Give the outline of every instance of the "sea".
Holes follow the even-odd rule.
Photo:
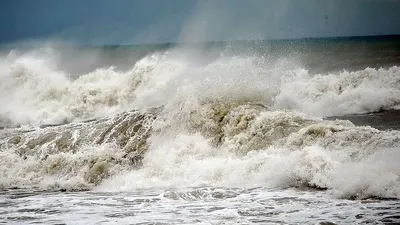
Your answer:
[[[29,46],[1,46],[0,54],[0,224],[278,224],[400,224],[400,36],[378,36],[374,37],[319,38],[288,40],[264,40],[169,44],[86,46],[54,42],[37,43]]]

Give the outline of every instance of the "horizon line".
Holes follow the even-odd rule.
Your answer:
[[[296,42],[319,41],[346,40],[350,40],[371,39],[400,39],[400,34],[389,34],[387,35],[376,35],[354,36],[344,36],[322,37],[303,37],[299,38],[265,39],[248,39],[226,40],[221,40],[190,42],[150,42],[126,44],[81,44],[72,42],[65,40],[58,40],[46,39],[38,40],[22,41],[14,42],[14,44],[8,43],[0,43],[0,48],[15,47],[26,47],[35,46],[35,44],[40,43],[52,42],[59,43],[66,43],[66,45],[70,45],[78,47],[88,48],[101,47],[129,47],[152,46],[175,46],[184,45],[188,46],[192,45],[193,46],[197,45],[210,44],[232,43],[239,42]],[[21,45],[17,43],[25,43]],[[30,43],[35,43],[32,45],[28,44]]]

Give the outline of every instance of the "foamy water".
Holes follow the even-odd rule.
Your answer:
[[[0,118],[7,124],[36,124],[56,123],[101,117],[134,108],[140,108],[152,106],[167,105],[177,101],[210,101],[217,100],[258,102],[274,109],[288,109],[318,116],[334,116],[377,111],[381,109],[390,109],[399,105],[398,75],[400,68],[396,66],[386,69],[368,69],[352,72],[340,72],[333,74],[311,74],[306,70],[284,61],[271,64],[257,57],[246,56],[222,56],[206,65],[196,63],[197,58],[192,59],[186,54],[171,51],[166,53],[154,53],[136,62],[130,70],[120,71],[112,67],[106,68],[99,68],[87,74],[82,74],[76,79],[67,72],[59,69],[53,60],[54,53],[36,53],[10,54],[0,60],[1,81]]]
[[[61,193],[49,193],[13,192],[3,193],[0,202],[2,206],[0,222],[16,224],[34,223],[39,224],[56,224],[60,223],[75,224],[319,224],[324,222],[352,224],[388,224],[398,222],[400,206],[399,202],[375,200],[356,201],[352,200],[334,199],[322,192],[312,192],[297,190],[278,190],[261,188],[249,189],[230,189],[214,187],[204,187],[195,189],[181,188],[177,190],[151,190],[116,193],[86,192],[65,194]]]
[[[325,117],[393,109],[399,106],[400,98],[399,83],[400,67],[332,72],[314,74],[288,58],[271,62],[260,56],[223,55],[208,61],[203,60],[201,54],[189,57],[192,53],[179,49],[149,54],[136,62],[127,70],[111,67],[98,68],[94,71],[76,76],[61,68],[54,52],[40,52],[11,53],[0,59],[0,125],[5,128],[0,131],[0,186],[3,190],[1,204],[8,208],[0,213],[4,223],[57,223],[61,221],[73,223],[144,223],[149,222],[170,224],[267,223],[314,224],[325,221],[351,224],[364,222],[397,220],[398,200],[387,200],[400,198],[400,131],[390,130],[383,131],[367,126],[357,126],[346,120],[326,121]],[[67,191],[66,194],[52,191]]]

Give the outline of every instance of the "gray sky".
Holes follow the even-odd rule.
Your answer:
[[[389,34],[400,34],[400,0],[213,0],[73,0],[4,0],[0,9],[0,43],[37,39],[65,39],[79,43],[96,44],[120,44],[189,41],[200,41],[242,39],[269,39],[315,37],[380,35]]]

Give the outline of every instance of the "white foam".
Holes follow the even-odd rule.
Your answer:
[[[253,128],[265,129],[256,124],[261,120],[256,119],[254,123],[237,135],[224,139],[228,144],[216,146],[209,140],[199,133],[188,133],[172,130],[164,132],[171,132],[177,135],[168,135],[152,136],[150,150],[146,155],[142,169],[129,172],[113,177],[106,181],[95,190],[108,191],[130,191],[145,188],[158,188],[210,186],[239,187],[243,188],[256,187],[265,187],[282,188],[302,186],[311,186],[321,188],[326,188],[337,197],[366,197],[370,196],[391,197],[400,197],[399,187],[400,167],[395,161],[400,155],[400,144],[398,140],[400,133],[396,131],[379,131],[372,128],[357,127],[347,122],[324,121],[313,125],[306,126],[286,137],[277,135],[271,146],[252,151],[237,151],[237,149],[246,149],[250,148],[244,142],[250,143],[251,139],[242,136],[252,137],[254,133]],[[272,120],[280,119],[275,111],[258,116],[264,121],[264,126],[268,126],[267,117]],[[290,120],[289,124],[297,120],[283,112],[280,115],[282,120]],[[367,136],[369,141],[364,141]],[[269,136],[268,131],[264,135]]]
[[[297,110],[313,115],[330,116],[334,116],[357,113],[362,113],[371,112],[398,107],[400,102],[400,91],[399,87],[400,71],[400,67],[395,66],[388,69],[377,69],[368,68],[364,70],[353,72],[342,72],[337,74],[319,75],[311,75],[305,70],[293,77],[283,77],[280,89],[280,93],[275,97],[276,107],[281,109],[284,108]]]
[[[176,106],[183,102],[198,101],[245,101],[262,103],[277,109],[291,109],[312,115],[323,116],[340,115],[376,111],[382,108],[398,108],[400,97],[398,83],[400,68],[395,66],[388,69],[367,69],[354,72],[341,72],[325,75],[313,75],[289,60],[271,63],[261,57],[253,56],[221,56],[205,65],[200,56],[191,57],[191,53],[180,49],[164,53],[154,53],[132,64],[130,70],[120,71],[112,67],[106,68],[99,68],[87,74],[82,74],[76,79],[66,72],[59,69],[57,53],[53,48],[42,54],[32,52],[21,54],[10,54],[0,60],[1,81],[0,100],[1,107],[0,115],[1,121],[10,121],[14,124],[40,124],[79,120],[110,115],[133,107],[137,108],[172,104]]]
[[[15,187],[22,188],[54,189],[81,190],[89,189],[93,187],[92,183],[87,182],[86,176],[90,176],[89,171],[89,163],[101,163],[113,158],[120,160],[121,164],[111,163],[107,163],[107,169],[111,174],[115,174],[124,167],[123,158],[124,152],[112,145],[105,145],[101,146],[88,146],[80,148],[77,152],[60,152],[49,155],[45,158],[41,158],[36,156],[28,156],[23,160],[16,154],[11,151],[0,151],[0,173],[2,178],[0,182],[0,187],[5,188]]]
[[[102,117],[120,112],[128,108],[130,103],[134,100],[134,91],[140,80],[142,72],[148,70],[152,70],[151,65],[143,65],[152,58],[147,58],[143,59],[139,67],[134,67],[130,70],[124,72],[115,70],[113,67],[107,68],[100,68],[90,73],[81,75],[75,80],[71,78],[69,74],[59,70],[52,60],[41,55],[32,55],[26,52],[26,54],[15,56],[10,56],[2,60],[0,65],[1,77],[0,104],[3,106],[0,111],[0,118],[7,121],[8,120],[15,124],[33,124],[60,123],[66,121],[81,120],[96,117]]]
[[[100,117],[129,109],[164,105],[163,111],[155,123],[143,167],[132,172],[130,166],[115,163],[111,165],[114,176],[102,184],[97,190],[116,191],[156,187],[207,186],[251,187],[265,186],[282,188],[303,185],[327,188],[337,196],[365,196],[400,197],[399,183],[400,167],[393,161],[400,156],[399,131],[381,131],[368,127],[357,127],[346,121],[327,122],[310,116],[339,115],[374,111],[398,106],[400,95],[398,84],[400,68],[395,66],[388,69],[367,69],[354,72],[341,72],[325,75],[312,75],[305,69],[265,62],[258,57],[222,56],[206,64],[181,52],[170,51],[164,54],[156,53],[143,58],[126,71],[119,71],[112,67],[98,69],[75,79],[57,68],[51,56],[11,55],[1,60],[0,104],[4,106],[0,110],[0,120],[18,124],[31,124],[54,123]],[[11,149],[2,149],[0,157],[3,186],[49,186],[58,184],[77,189],[92,187],[84,179],[87,170],[85,160],[101,161],[106,157],[122,158],[123,150],[108,144],[82,147],[75,153],[56,152],[44,160],[31,156],[24,160]],[[47,163],[51,165],[63,165],[55,176],[48,176]],[[281,111],[288,108],[293,111]]]

